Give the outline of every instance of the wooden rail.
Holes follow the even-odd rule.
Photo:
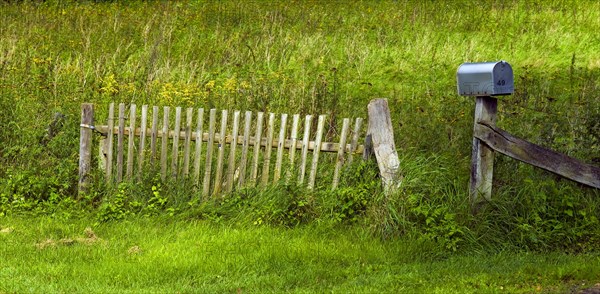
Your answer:
[[[476,102],[471,169],[470,193],[473,212],[477,212],[482,204],[491,199],[494,155],[494,150],[510,157],[554,173],[563,177],[591,187],[600,189],[600,168],[582,162],[576,159],[518,138],[501,129],[496,126],[497,99],[492,97],[477,97]]]
[[[585,185],[600,189],[600,168],[582,162],[576,159],[549,149],[544,148],[516,137],[486,121],[481,121],[476,125],[474,136],[482,141],[494,150],[508,156],[518,160],[557,174],[563,177]]]

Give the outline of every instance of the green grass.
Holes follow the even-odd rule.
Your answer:
[[[3,244],[0,253],[0,292],[13,293],[75,293],[163,293],[300,292],[439,293],[505,293],[560,292],[589,287],[599,282],[600,258],[597,254],[571,255],[560,253],[545,254],[525,253],[470,254],[446,256],[430,250],[427,244],[404,239],[382,241],[358,227],[339,229],[315,226],[293,229],[270,227],[243,227],[216,225],[202,221],[138,218],[98,225],[85,220],[59,221],[49,218],[2,218],[0,238]]]
[[[600,246],[600,193],[502,156],[496,157],[493,200],[477,217],[469,214],[468,189],[474,103],[472,98],[457,96],[455,74],[460,63],[504,59],[514,66],[516,92],[500,100],[498,125],[516,135],[598,166],[600,157],[600,2],[594,0],[456,1],[163,1],[157,2],[27,1],[0,4],[0,230],[15,228],[1,235],[0,292],[193,292],[279,291],[320,292],[503,292],[565,291],[583,283],[597,283]],[[97,122],[105,120],[109,102],[324,115],[331,118],[366,116],[366,103],[377,97],[388,98],[404,180],[399,193],[384,198],[372,163],[345,169],[339,192],[313,191],[284,185],[239,191],[222,198],[199,203],[186,187],[153,179],[111,188],[102,185],[102,175],[96,174],[91,194],[76,200],[80,103],[95,103]],[[82,245],[87,225],[104,241]],[[42,250],[34,245],[49,239],[59,243]]]

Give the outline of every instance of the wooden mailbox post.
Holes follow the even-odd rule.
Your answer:
[[[473,213],[476,213],[483,204],[491,200],[493,172],[494,151],[554,173],[579,183],[600,189],[600,168],[587,164],[575,159],[516,137],[496,126],[497,99],[490,96],[512,94],[514,90],[514,83],[512,69],[508,63],[501,61],[499,62],[475,63],[466,63],[460,66],[457,73],[458,94],[468,96],[476,96],[470,183],[470,198]]]
[[[497,107],[497,99],[490,96],[503,95],[508,95],[514,93],[514,81],[512,68],[508,63],[504,61],[498,62],[472,63],[465,63],[460,66],[457,72],[457,82],[459,95],[470,96],[476,96],[476,105],[474,119],[474,129],[477,129],[478,124],[483,123],[495,125],[496,121]],[[473,211],[477,211],[479,206],[487,201],[491,200],[492,185],[493,177],[494,151],[486,142],[474,136],[472,148],[470,187],[470,199]]]

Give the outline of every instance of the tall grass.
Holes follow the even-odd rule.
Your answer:
[[[437,239],[442,234],[441,246],[456,250],[460,244],[501,243],[504,235],[511,236],[507,246],[543,249],[565,246],[584,251],[593,246],[598,234],[598,191],[567,182],[546,173],[500,157],[496,164],[494,204],[476,220],[467,215],[466,197],[472,126],[473,99],[456,95],[455,72],[460,63],[505,59],[514,66],[516,93],[500,101],[499,125],[529,140],[596,164],[600,161],[600,35],[600,3],[587,1],[467,1],[297,2],[275,1],[266,2],[204,1],[176,2],[80,2],[60,1],[0,3],[0,166],[1,201],[28,209],[39,201],[58,202],[75,194],[77,169],[78,115],[80,102],[92,102],[98,105],[100,118],[109,102],[314,114],[326,113],[330,119],[342,116],[365,116],[367,102],[374,97],[388,97],[405,180],[402,192],[388,200],[375,191],[363,215],[367,225],[384,234],[410,233]],[[165,191],[183,211],[189,195],[174,187]],[[318,220],[339,195],[334,195],[329,202],[311,203],[318,212],[310,216]],[[135,200],[153,194],[148,185],[125,193]],[[99,191],[89,204],[92,208],[119,191]],[[48,131],[56,117],[61,117],[58,132]],[[274,193],[282,197],[297,193]]]

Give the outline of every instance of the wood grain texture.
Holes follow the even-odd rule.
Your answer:
[[[283,152],[285,148],[286,136],[287,119],[288,115],[283,113],[281,116],[281,122],[280,129],[277,146],[276,165],[275,163],[274,180],[272,181],[276,182],[280,179],[282,163],[283,161]]]
[[[312,115],[307,115],[305,118],[304,132],[303,135],[301,155],[301,161],[299,173],[298,178],[298,182],[301,186],[304,182],[306,170],[308,151],[309,149],[310,131],[312,123]]]
[[[203,183],[203,197],[208,197],[210,192],[210,187],[212,167],[212,154],[214,146],[215,131],[216,117],[216,109],[210,109],[209,116],[208,138],[206,154],[205,171]]]
[[[181,115],[182,107],[176,107],[174,132],[171,157],[171,173],[173,178],[176,178],[178,174],[179,152],[179,141],[181,133],[180,131],[181,123]]]
[[[143,105],[141,112],[140,131],[140,135],[138,153],[138,164],[137,173],[138,179],[141,179],[143,172],[143,164],[145,157],[145,151],[144,153],[145,146],[145,142],[147,130],[147,123],[148,105]]]
[[[266,133],[266,142],[265,149],[264,158],[261,177],[261,185],[266,186],[269,180],[270,163],[271,159],[273,140],[274,128],[275,114],[270,112]]]
[[[136,129],[136,105],[131,103],[130,108],[129,124],[128,147],[127,155],[126,178],[131,179],[133,173],[134,155],[134,144],[135,134],[131,131]]]
[[[358,143],[360,135],[360,133],[363,121],[363,118],[356,118],[354,128],[350,145],[350,148],[348,156],[348,163],[350,163],[353,161],[353,157],[354,153],[356,153],[359,146]]]
[[[289,168],[286,174],[286,182],[290,179],[295,170],[295,158],[296,152],[298,145],[298,131],[299,127],[300,115],[298,114],[293,115],[292,127],[290,136],[289,155]],[[300,147],[301,149],[301,144]]]
[[[384,187],[384,191],[388,193],[392,192],[399,187],[402,179],[400,172],[400,164],[394,141],[393,129],[388,104],[386,99],[373,99],[368,105],[368,127],[367,136],[371,139],[373,146],[373,151],[375,155]]]
[[[325,120],[326,116],[324,115],[319,115],[318,120],[317,128],[317,132],[315,140],[315,147],[313,151],[313,155],[310,173],[309,177],[309,181],[306,187],[311,190],[315,187],[317,172],[318,168],[318,164],[321,147],[321,145],[324,129]]]
[[[150,150],[151,148],[151,165],[154,166],[156,160],[157,154],[157,148],[158,128],[159,106],[153,106],[152,118],[151,135]]]
[[[106,182],[110,185],[112,182],[113,152],[114,136],[113,132],[104,131],[107,135],[106,142],[107,145],[106,150],[106,165],[105,169],[106,173]],[[114,103],[110,103],[109,108],[109,112],[107,126],[108,130],[113,130],[114,126]]]
[[[257,116],[257,120],[256,129],[254,140],[254,150],[252,166],[251,177],[251,181],[255,183],[256,183],[258,174],[258,166],[260,151],[262,132],[263,126],[264,114],[263,112],[259,112]]]
[[[478,138],[474,137],[472,145],[471,170],[470,183],[470,197],[472,212],[475,213],[479,210],[481,205],[487,201],[491,200],[493,176],[494,151]],[[476,97],[476,103],[474,119],[474,130],[477,129],[478,122],[485,121],[495,124],[496,120],[497,106],[497,99],[492,97]]]
[[[124,153],[123,155],[124,149],[124,141],[125,119],[125,107],[124,103],[120,103],[119,106],[118,128],[117,139],[117,183],[121,183],[123,176],[123,171],[124,163],[123,165]]]
[[[226,139],[227,135],[226,135],[228,119],[228,111],[223,109],[221,119],[221,126],[219,134],[219,139],[217,159],[217,167],[213,191],[213,195],[220,193],[222,185],[223,167],[224,162],[225,144]]]
[[[250,141],[250,135],[252,116],[252,111],[246,111],[245,114],[244,126],[244,130],[242,142],[242,152],[240,160],[239,172],[238,183],[238,187],[242,187],[245,182],[246,171]]]
[[[230,150],[228,158],[228,162],[226,176],[227,174],[226,181],[226,192],[231,192],[233,189],[235,170],[236,172],[235,158],[236,160],[236,148],[238,140],[239,125],[240,117],[240,111],[235,111],[233,119],[233,126],[231,136]]]
[[[199,181],[201,162],[202,145],[203,139],[203,127],[204,109],[200,108],[197,112],[197,122],[195,134],[195,145],[194,174],[193,174],[196,187],[199,183]]]
[[[579,183],[595,188],[600,189],[600,168],[589,164],[584,163],[574,158],[526,141],[512,135],[489,122],[481,121],[475,127],[474,136],[485,143],[494,150],[510,157],[543,169]]]
[[[190,153],[192,134],[193,111],[193,108],[187,108],[186,113],[185,135],[184,146],[183,169],[183,175],[186,179],[189,175],[190,161]]]
[[[332,189],[336,189],[338,187],[340,175],[340,172],[345,160],[344,153],[345,155],[345,148],[338,148],[337,158],[333,178]],[[342,131],[340,137],[340,146],[346,146],[346,143],[349,130],[350,123],[350,119],[346,118],[343,120]]]
[[[79,183],[78,187],[79,197],[88,192],[89,181],[88,179],[91,168],[92,136],[93,134],[90,126],[93,126],[94,109],[93,104],[85,103],[81,107],[81,116],[80,139],[79,162]]]
[[[166,178],[167,170],[168,148],[169,116],[170,108],[167,106],[163,108],[163,119],[161,145],[161,155],[160,159],[161,163],[161,179],[164,181]]]

